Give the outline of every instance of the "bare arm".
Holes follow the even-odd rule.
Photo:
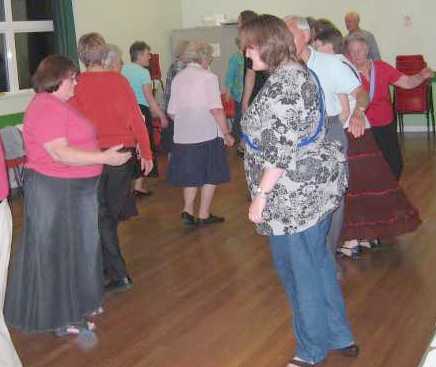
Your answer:
[[[210,112],[213,116],[224,137],[225,144],[228,146],[232,146],[234,143],[234,138],[233,138],[227,125],[227,123],[224,111],[222,108],[214,108],[216,109],[211,109]]]
[[[426,80],[432,77],[434,75],[433,74],[432,70],[428,68],[425,68],[418,73],[414,75],[403,75],[393,84],[396,86],[405,89],[412,89],[420,85],[421,84]]]
[[[367,92],[360,86],[354,90],[351,94],[356,98],[356,106],[351,116],[349,130],[356,139],[364,134],[365,126],[365,121],[364,112],[367,108],[369,103],[369,97]]]
[[[55,161],[74,166],[84,166],[98,164],[104,164],[116,166],[123,164],[130,158],[131,153],[127,152],[117,152],[124,146],[118,145],[110,148],[105,151],[101,151],[97,150],[93,151],[86,151],[70,146],[65,138],[59,138],[44,144],[44,147],[50,155]]]
[[[251,69],[247,69],[245,77],[243,94],[242,101],[242,111],[245,113],[247,110],[249,105],[249,101],[254,88],[255,82],[255,75],[256,77],[255,71]]]
[[[159,117],[161,122],[161,126],[164,128],[168,127],[168,122],[167,118],[165,114],[161,109],[153,95],[152,90],[152,88],[150,84],[145,84],[143,87],[143,93],[145,98],[149,104],[151,110],[153,114]]]
[[[350,105],[348,96],[345,94],[338,94],[338,97],[341,105],[341,109],[342,111],[340,115],[341,122],[344,123],[347,121],[350,115]]]

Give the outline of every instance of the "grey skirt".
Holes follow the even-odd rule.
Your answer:
[[[67,325],[81,322],[85,316],[101,306],[103,299],[103,282],[102,259],[98,233],[97,198],[96,193],[98,178],[64,179],[45,176],[27,168],[24,173],[24,224],[22,237],[18,242],[18,247],[10,268],[10,276],[6,293],[4,313],[6,322],[11,326],[27,332],[36,332],[49,331]]]

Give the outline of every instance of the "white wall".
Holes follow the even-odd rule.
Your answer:
[[[432,0],[343,0],[308,0],[304,1],[298,0],[252,0],[248,2],[240,0],[223,0],[219,1],[203,0],[182,0],[183,27],[191,27],[200,25],[203,15],[224,14],[231,18],[235,19],[240,11],[248,8],[261,13],[268,13],[280,16],[294,14],[318,18],[323,17],[331,19],[341,30],[345,31],[343,16],[347,11],[354,10],[361,14],[361,27],[374,33],[378,42],[383,59],[393,63],[397,54],[424,54],[430,66],[436,69],[436,48],[434,44],[436,37],[436,24],[434,15],[436,14],[436,1]],[[410,16],[411,22],[410,26],[405,25],[405,16]]]
[[[170,44],[169,37],[172,30],[181,27],[182,21],[181,4],[179,0],[74,0],[76,8],[76,33],[78,38],[84,33],[96,31],[102,34],[108,42],[116,44],[123,50],[124,62],[129,62],[128,48],[133,41],[140,40],[146,41],[151,47],[153,53],[160,53],[162,70],[166,70],[170,60]]]
[[[145,40],[151,47],[153,52],[160,53],[162,70],[166,70],[170,61],[170,34],[173,29],[180,28],[182,24],[181,0],[73,0],[77,38],[86,32],[96,31],[101,33],[108,42],[117,44],[123,50],[125,63],[129,61],[128,49],[131,43],[136,40]],[[0,97],[0,116],[24,111],[33,93],[26,92],[15,96]]]

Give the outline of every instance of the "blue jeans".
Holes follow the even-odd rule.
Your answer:
[[[331,213],[326,219],[304,231],[290,235],[270,236],[269,240],[271,246],[274,265],[284,287],[293,310],[293,326],[297,344],[296,356],[309,363],[318,363],[325,359],[329,350],[342,348],[353,344],[353,338],[350,327],[346,318],[345,307],[341,290],[336,277],[335,263],[326,242],[327,233],[330,227]]]

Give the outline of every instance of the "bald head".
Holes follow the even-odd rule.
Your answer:
[[[353,12],[348,12],[345,16],[345,22],[347,30],[351,33],[358,31],[359,31],[360,16],[359,15],[357,12],[351,11]]]

